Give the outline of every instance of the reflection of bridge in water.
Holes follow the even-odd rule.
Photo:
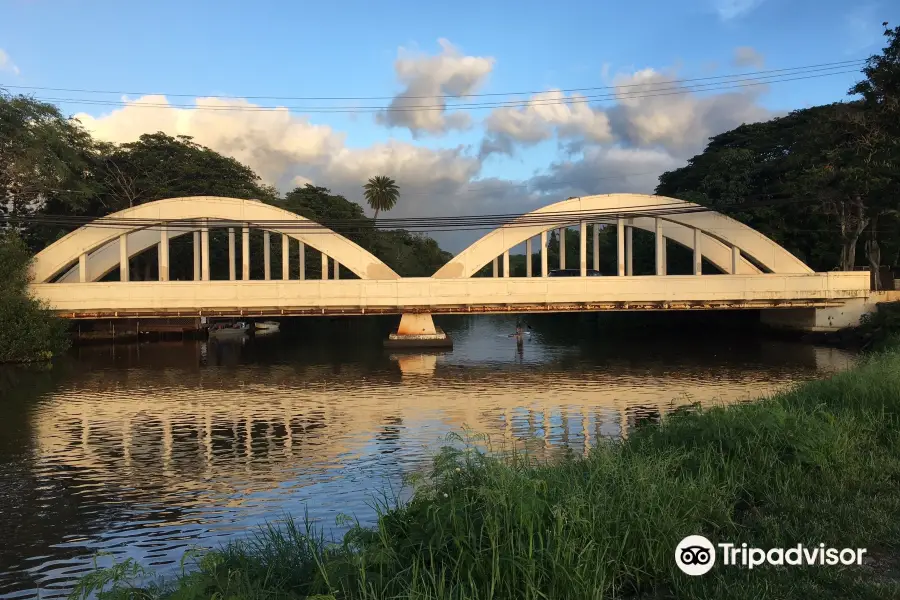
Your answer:
[[[466,426],[503,443],[517,443],[542,456],[562,444],[585,453],[599,438],[625,435],[636,423],[699,400],[730,403],[767,394],[796,376],[798,364],[811,371],[842,369],[850,360],[846,354],[832,349],[807,348],[780,374],[769,371],[765,377],[749,368],[700,368],[681,373],[669,367],[644,364],[629,369],[626,362],[582,372],[553,371],[552,366],[531,371],[486,367],[458,369],[442,364],[437,355],[392,356],[393,371],[373,370],[361,365],[244,365],[239,371],[200,367],[216,353],[199,344],[131,346],[129,352],[158,353],[183,366],[188,355],[198,368],[106,370],[87,372],[42,403],[32,419],[38,455],[53,463],[80,470],[95,479],[117,481],[129,487],[229,496],[272,489],[294,476],[317,473],[326,478],[351,457],[394,450],[400,438],[433,439]],[[428,453],[406,460],[406,468],[421,468],[428,459]]]

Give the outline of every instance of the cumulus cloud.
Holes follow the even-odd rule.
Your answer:
[[[517,145],[530,146],[555,137],[569,142],[562,146],[570,155],[592,145],[613,143],[642,148],[660,147],[678,156],[687,157],[701,151],[710,137],[745,123],[758,121],[773,116],[758,103],[765,90],[761,86],[737,92],[703,95],[690,92],[689,88],[671,82],[676,78],[649,68],[635,73],[613,77],[616,104],[607,108],[591,106],[586,102],[564,105],[565,95],[557,89],[535,95],[523,108],[502,108],[492,111],[485,121],[486,134],[480,149],[480,157],[496,153],[512,155]]]
[[[617,104],[607,111],[613,133],[620,143],[636,147],[661,147],[678,156],[688,157],[702,150],[710,137],[743,124],[763,120],[773,116],[759,102],[764,86],[755,87],[740,91],[705,95],[690,93],[683,87],[671,83],[672,78],[652,69],[645,69],[633,74],[616,78]]]
[[[734,66],[740,68],[748,67],[763,68],[765,63],[764,56],[752,47],[748,46],[736,47],[734,54],[733,61],[732,60]]]
[[[20,74],[20,70],[18,66],[13,62],[11,58],[6,51],[0,48],[0,72],[9,72],[17,76]]]
[[[551,138],[555,134],[559,139],[573,138],[597,143],[612,141],[612,135],[609,120],[603,111],[591,107],[583,95],[574,95],[567,97],[561,90],[551,90],[534,95],[523,107],[495,109],[484,122],[488,133],[481,146],[480,155],[486,156],[492,153],[513,154],[514,143],[533,145]]]
[[[766,0],[712,0],[712,7],[722,20],[727,21],[741,17],[751,12],[761,5]]]
[[[376,121],[387,126],[408,128],[414,137],[424,134],[440,134],[452,129],[466,129],[472,124],[468,114],[460,112],[447,112],[447,98],[460,97],[477,91],[487,78],[494,66],[494,59],[490,57],[468,56],[464,55],[446,39],[440,39],[441,53],[436,55],[426,55],[401,49],[395,64],[396,77],[405,87],[391,102],[388,109],[376,114]],[[427,110],[409,110],[417,106],[429,106]]]

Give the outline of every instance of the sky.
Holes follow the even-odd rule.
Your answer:
[[[746,123],[765,120],[795,109],[847,99],[847,90],[860,78],[859,65],[783,74],[770,84],[721,89],[724,80],[682,81],[866,59],[884,46],[882,21],[900,22],[900,2],[859,0],[618,0],[424,3],[402,0],[377,3],[349,0],[338,3],[207,0],[136,2],[97,0],[0,0],[0,88],[53,101],[99,138],[122,143],[154,131],[193,136],[196,141],[244,162],[282,192],[311,181],[363,204],[360,186],[373,174],[395,177],[402,195],[391,217],[521,213],[572,196],[619,192],[652,193],[660,173],[682,166],[704,147],[709,137]],[[433,234],[446,249],[457,252],[479,234]],[[704,91],[688,87],[719,82],[720,89]],[[429,106],[428,110],[408,110],[414,104]]]

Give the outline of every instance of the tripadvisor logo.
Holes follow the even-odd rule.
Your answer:
[[[863,557],[867,550],[863,548],[845,548],[841,549],[829,547],[822,543],[817,546],[808,547],[801,544],[788,548],[773,548],[766,550],[759,548],[750,547],[745,543],[738,545],[731,543],[718,543],[717,547],[721,553],[721,561],[724,566],[735,566],[750,569],[764,565],[779,566],[787,565],[792,566],[806,565],[811,566],[862,565]],[[712,569],[716,562],[716,547],[707,538],[697,535],[691,535],[683,539],[677,546],[675,552],[675,560],[678,567],[685,573],[692,576],[703,575]]]

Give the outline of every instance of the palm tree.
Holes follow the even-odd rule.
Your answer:
[[[392,209],[396,204],[399,197],[399,189],[396,183],[392,178],[385,176],[375,176],[370,178],[364,186],[364,196],[368,204],[374,211],[374,219],[377,220],[379,211],[387,211]]]

